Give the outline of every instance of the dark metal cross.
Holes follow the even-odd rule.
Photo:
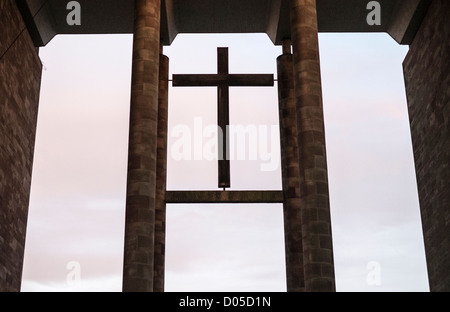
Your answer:
[[[230,188],[230,175],[229,144],[229,135],[228,131],[229,121],[229,87],[248,86],[274,86],[274,78],[273,74],[229,74],[228,55],[228,48],[218,48],[218,74],[173,75],[173,87],[180,87],[190,86],[203,87],[218,87],[218,125],[222,131],[223,135],[222,141],[219,139],[219,145],[218,184],[219,188]]]

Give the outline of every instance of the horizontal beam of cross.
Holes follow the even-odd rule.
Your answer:
[[[173,74],[173,86],[176,87],[188,86],[195,87],[209,87],[207,86],[216,87],[222,85],[233,87],[243,86],[247,87],[258,86],[274,86],[274,78],[273,74],[260,74],[256,75],[248,74],[197,74],[177,75]]]
[[[166,191],[166,203],[171,204],[187,204],[194,203],[215,204],[213,203],[221,204],[234,203],[232,204],[271,203],[283,203],[283,191]]]

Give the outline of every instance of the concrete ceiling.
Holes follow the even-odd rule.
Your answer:
[[[170,45],[177,35],[183,33],[266,33],[275,44],[281,44],[282,40],[290,37],[288,0],[162,0],[161,19],[161,37],[165,45]],[[66,7],[69,0],[16,0],[36,46],[44,46],[57,34],[110,34],[133,33],[134,0],[78,0],[81,6],[81,25],[69,26],[66,19],[70,11]],[[427,10],[430,0],[378,0],[381,6],[381,25],[369,26],[366,19],[370,12],[367,8],[368,0],[317,0],[318,24],[320,32],[388,32],[399,44],[410,44]]]

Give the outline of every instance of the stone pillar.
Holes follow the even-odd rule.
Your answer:
[[[41,81],[42,65],[30,35],[24,23],[15,1],[11,0],[1,0],[0,5],[0,148],[0,292],[19,292],[21,288],[24,254],[32,173],[33,160],[38,111],[39,96]]]
[[[167,172],[167,156],[168,114],[169,62],[169,58],[161,53],[160,58],[159,83],[159,97],[158,120],[158,136],[157,159],[157,171],[156,194],[155,229],[155,249],[154,272],[154,284],[153,289],[156,292],[164,292],[165,252],[166,211],[166,203],[165,201]]]
[[[334,267],[332,241],[326,154],[320,68],[318,34],[316,0],[290,0],[291,28],[291,37],[293,49],[293,58],[295,99],[296,105],[299,154],[300,197],[303,243],[303,252],[305,279],[305,291],[335,291]]]
[[[300,292],[305,290],[303,259],[301,212],[299,186],[299,167],[297,133],[297,124],[294,92],[293,69],[293,57],[291,53],[291,44],[290,40],[286,40],[283,45],[283,53],[277,60],[280,131],[281,147],[282,179],[284,203],[283,202],[285,237],[286,268],[287,292]]]
[[[135,7],[131,99],[127,190],[126,205],[125,244],[124,256],[123,291],[153,291],[153,282],[155,219],[157,137],[159,70],[160,38],[160,0],[135,0]]]
[[[411,45],[403,64],[407,97],[418,190],[430,289],[431,292],[450,292],[450,287],[450,168],[449,164],[450,154],[450,44],[450,20],[447,15],[450,10],[450,2],[446,0],[433,0],[425,17]]]

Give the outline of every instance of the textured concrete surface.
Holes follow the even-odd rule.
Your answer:
[[[424,21],[411,46],[404,63],[405,80],[414,155],[426,254],[430,286],[430,291],[450,291],[450,139],[450,21],[449,17],[450,5],[449,0],[434,0],[431,5]]]
[[[301,209],[303,254],[305,281],[305,291],[335,291],[334,267],[329,197],[324,122],[319,54],[316,0],[291,0],[291,26],[293,54],[294,82],[297,122],[299,154],[300,202]]]
[[[303,259],[302,227],[301,216],[300,193],[299,168],[296,109],[295,104],[293,72],[293,57],[290,51],[278,57],[277,61],[280,128],[281,157],[282,171],[282,181],[284,200],[283,206],[284,216],[285,240],[287,292],[300,292],[305,290]],[[291,46],[289,41],[289,51]]]
[[[167,179],[167,153],[168,131],[168,115],[169,63],[169,59],[167,56],[160,54],[159,87],[158,128],[157,166],[156,200],[155,221],[155,246],[154,275],[154,292],[164,292],[165,263],[165,249],[166,227],[166,204],[165,200]]]
[[[135,27],[133,45],[133,54],[131,96],[128,170],[126,208],[123,286],[123,291],[153,291],[154,259],[155,229],[156,166],[157,158],[157,133],[159,73],[160,37],[160,0],[137,0],[135,8]]]
[[[35,48],[25,27],[20,14],[13,0],[1,0],[0,5],[0,150],[0,291],[20,291],[28,210],[35,137],[42,66]]]

